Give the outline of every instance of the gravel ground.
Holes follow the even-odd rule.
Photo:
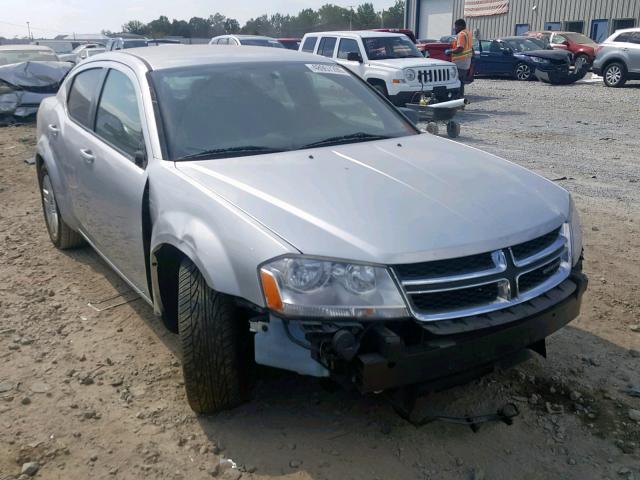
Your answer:
[[[477,434],[464,427],[436,422],[417,428],[400,419],[382,396],[366,396],[323,389],[315,380],[266,370],[249,404],[217,416],[197,417],[187,407],[182,383],[178,343],[174,335],[166,333],[147,305],[138,300],[98,313],[86,303],[109,299],[127,288],[89,248],[64,253],[54,250],[47,237],[40,208],[34,168],[24,163],[35,147],[33,126],[0,128],[0,345],[0,479],[30,478],[55,479],[207,479],[368,479],[640,479],[640,399],[628,393],[640,390],[640,166],[639,105],[640,85],[612,91],[594,83],[560,87],[500,80],[481,80],[468,87],[471,103],[460,117],[463,132],[460,141],[494,153],[556,180],[574,193],[583,217],[586,254],[585,268],[592,281],[580,317],[549,340],[547,361],[537,356],[521,366],[421,400],[417,412],[477,413],[490,411],[514,401],[522,412],[513,425],[485,424]]]

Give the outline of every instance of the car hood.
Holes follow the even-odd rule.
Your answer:
[[[369,65],[396,69],[409,68],[423,68],[441,66],[452,66],[451,62],[436,59],[422,58],[406,58],[402,59],[376,60],[369,61]]]
[[[386,264],[408,263],[476,254],[519,243],[546,233],[566,220],[569,208],[569,197],[566,191],[540,176],[500,158],[449,140],[423,134],[402,138],[266,155],[216,160],[177,162],[176,168],[204,187],[223,197],[303,253]]]
[[[522,52],[519,54],[526,56],[543,58],[556,61],[565,61],[570,57],[570,53],[566,51],[562,50],[550,50],[544,49],[542,50],[537,50]]]

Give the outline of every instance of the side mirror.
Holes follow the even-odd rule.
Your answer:
[[[142,149],[143,150],[139,150],[135,151],[134,156],[134,163],[139,167],[144,169],[146,165],[146,154],[144,150]]]
[[[347,56],[347,60],[356,62],[363,63],[363,60],[359,52],[349,52]]]
[[[415,127],[419,122],[419,115],[417,111],[413,109],[404,107],[397,107],[400,112],[411,121],[411,122]]]

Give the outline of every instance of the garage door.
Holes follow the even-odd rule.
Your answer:
[[[438,39],[443,36],[452,34],[453,26],[453,0],[420,0],[420,16],[418,38],[427,38]]]

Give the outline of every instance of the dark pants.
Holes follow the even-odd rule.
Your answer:
[[[461,83],[460,90],[459,89],[460,98],[464,98],[464,89],[469,70],[467,69],[462,69],[458,68],[458,76]]]

